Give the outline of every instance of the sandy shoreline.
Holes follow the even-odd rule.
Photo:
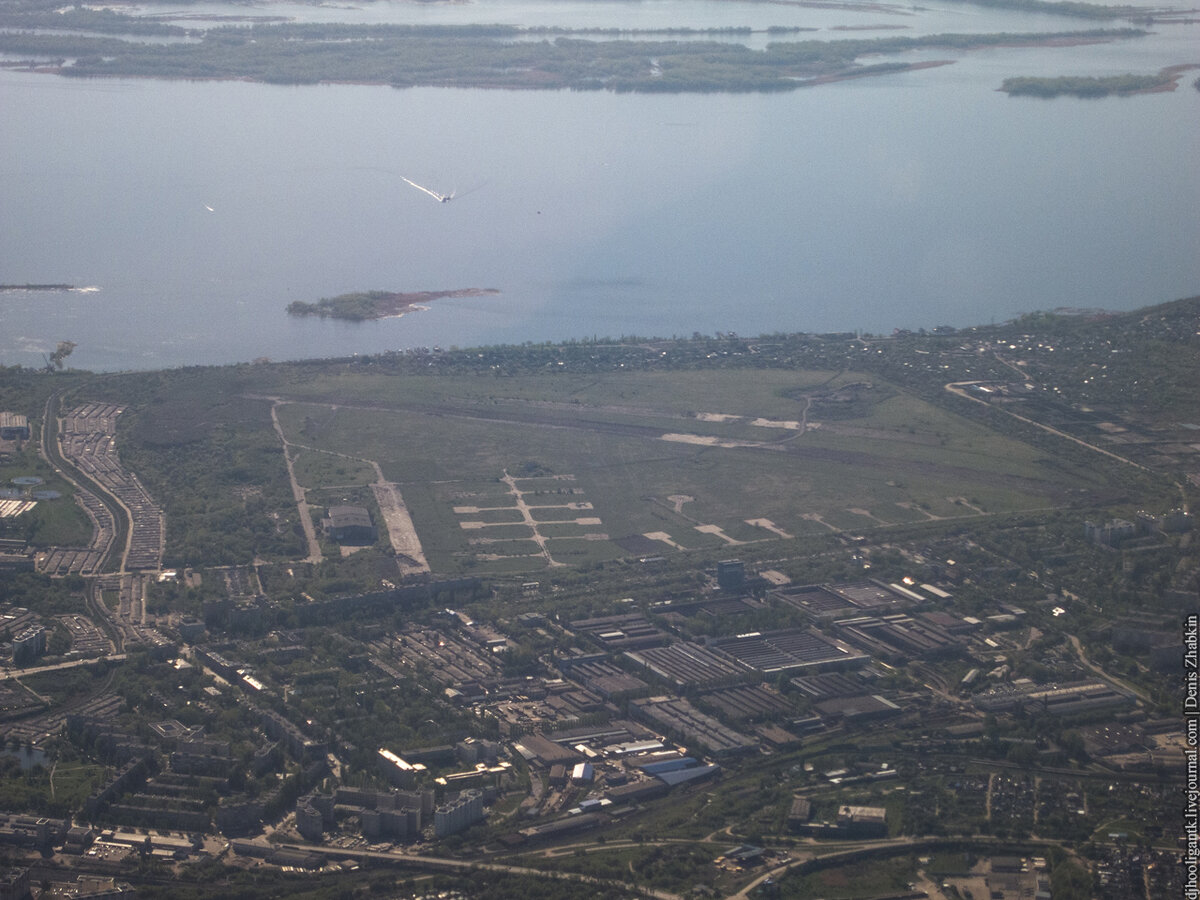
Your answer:
[[[372,318],[381,318],[398,316],[408,312],[428,308],[428,304],[439,299],[487,296],[500,294],[499,290],[491,289],[468,288],[457,290],[426,292],[392,293],[376,301],[377,314]]]

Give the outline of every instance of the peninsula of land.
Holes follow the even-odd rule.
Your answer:
[[[500,293],[495,289],[470,288],[445,291],[406,292],[373,291],[348,293],[329,298],[323,298],[314,303],[302,301],[294,301],[287,306],[287,314],[294,316],[314,316],[352,321],[361,321],[400,316],[439,299],[486,296]]]

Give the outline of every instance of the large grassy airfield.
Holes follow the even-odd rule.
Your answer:
[[[382,477],[398,486],[433,571],[530,571],[628,556],[666,554],[679,549],[715,551],[752,543],[945,519],[974,517],[1061,505],[1066,494],[1090,486],[1087,472],[1069,470],[1042,452],[933,406],[876,378],[859,374],[770,370],[488,377],[456,376],[433,378],[335,373],[271,387],[278,422],[293,452],[296,479],[314,506],[370,503],[368,486]]]

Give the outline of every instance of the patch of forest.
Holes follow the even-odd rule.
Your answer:
[[[460,297],[472,297],[499,293],[492,289],[463,289],[447,291],[405,293],[381,291],[353,292],[330,298],[323,298],[313,303],[297,300],[288,305],[287,314],[298,317],[313,316],[352,321],[363,321],[401,315],[406,312],[438,299]]]
[[[1075,76],[1043,77],[1014,77],[1005,79],[1000,90],[1012,96],[1030,96],[1048,98],[1071,96],[1082,98],[1098,98],[1113,95],[1128,95],[1174,88],[1180,76],[1179,67],[1171,67],[1152,75],[1125,74],[1105,77]]]

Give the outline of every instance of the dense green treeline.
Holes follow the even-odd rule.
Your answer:
[[[346,294],[331,298],[322,298],[314,303],[297,300],[288,305],[287,314],[295,316],[304,316],[315,315],[323,318],[330,317],[354,321],[365,321],[379,316],[377,302],[393,295],[383,291],[371,291]]]
[[[238,391],[242,383],[232,372],[183,371],[99,379],[87,387],[88,399],[128,396],[131,408],[119,420],[122,463],[134,470],[167,514],[167,565],[185,567],[203,560],[211,564],[237,564],[256,559],[293,558],[304,554],[302,533],[278,439],[272,425],[269,401],[243,397]]]
[[[92,32],[141,36],[184,36],[189,32],[180,26],[124,15],[111,9],[93,9],[78,7],[62,9],[43,8],[39,5],[6,5],[0,11],[0,27],[11,28],[62,30],[82,30]]]
[[[958,34],[854,40],[774,42],[761,51],[734,43],[696,41],[588,40],[567,36],[538,41],[514,41],[519,31],[505,26],[436,26],[263,25],[214,29],[197,42],[150,44],[76,35],[0,33],[0,51],[76,59],[62,74],[88,76],[246,79],[271,83],[368,82],[404,87],[421,86],[575,89],[670,92],[791,90],[812,79],[896,71],[904,63],[889,63],[882,69],[860,67],[856,62],[861,56],[930,48],[968,49],[987,46],[1028,45],[1064,40],[1107,40],[1143,35],[1135,28],[1047,34]]]
[[[183,32],[187,29],[137,16],[129,16],[111,9],[100,9],[75,6],[64,7],[58,0],[6,0],[0,12],[0,26],[19,27],[42,27],[54,29],[79,28],[81,22],[92,22],[88,30],[118,31],[129,34],[166,34]],[[1134,6],[1084,2],[1084,0],[969,0],[974,5],[1100,20],[1128,19],[1143,20],[1157,13],[1171,11],[1150,9]],[[750,32],[750,28],[694,29],[686,28],[672,29],[663,32],[683,33]],[[774,25],[769,31],[787,31],[812,30]],[[194,0],[174,0],[181,7],[186,7]],[[262,20],[263,16],[245,16],[247,20]],[[230,4],[230,9],[241,9],[237,4]]]
[[[1016,77],[1005,79],[1000,89],[1012,96],[1032,96],[1050,98],[1065,95],[1087,98],[1097,98],[1115,94],[1128,94],[1160,88],[1171,83],[1175,79],[1168,72],[1155,75],[1142,75],[1128,74],[1106,77],[1081,77],[1073,76],[1051,77]]]
[[[1155,11],[1133,6],[1113,6],[1068,0],[970,0],[974,5],[1034,12],[1041,12],[1074,17],[1109,20],[1120,18],[1129,18],[1144,19]]]

